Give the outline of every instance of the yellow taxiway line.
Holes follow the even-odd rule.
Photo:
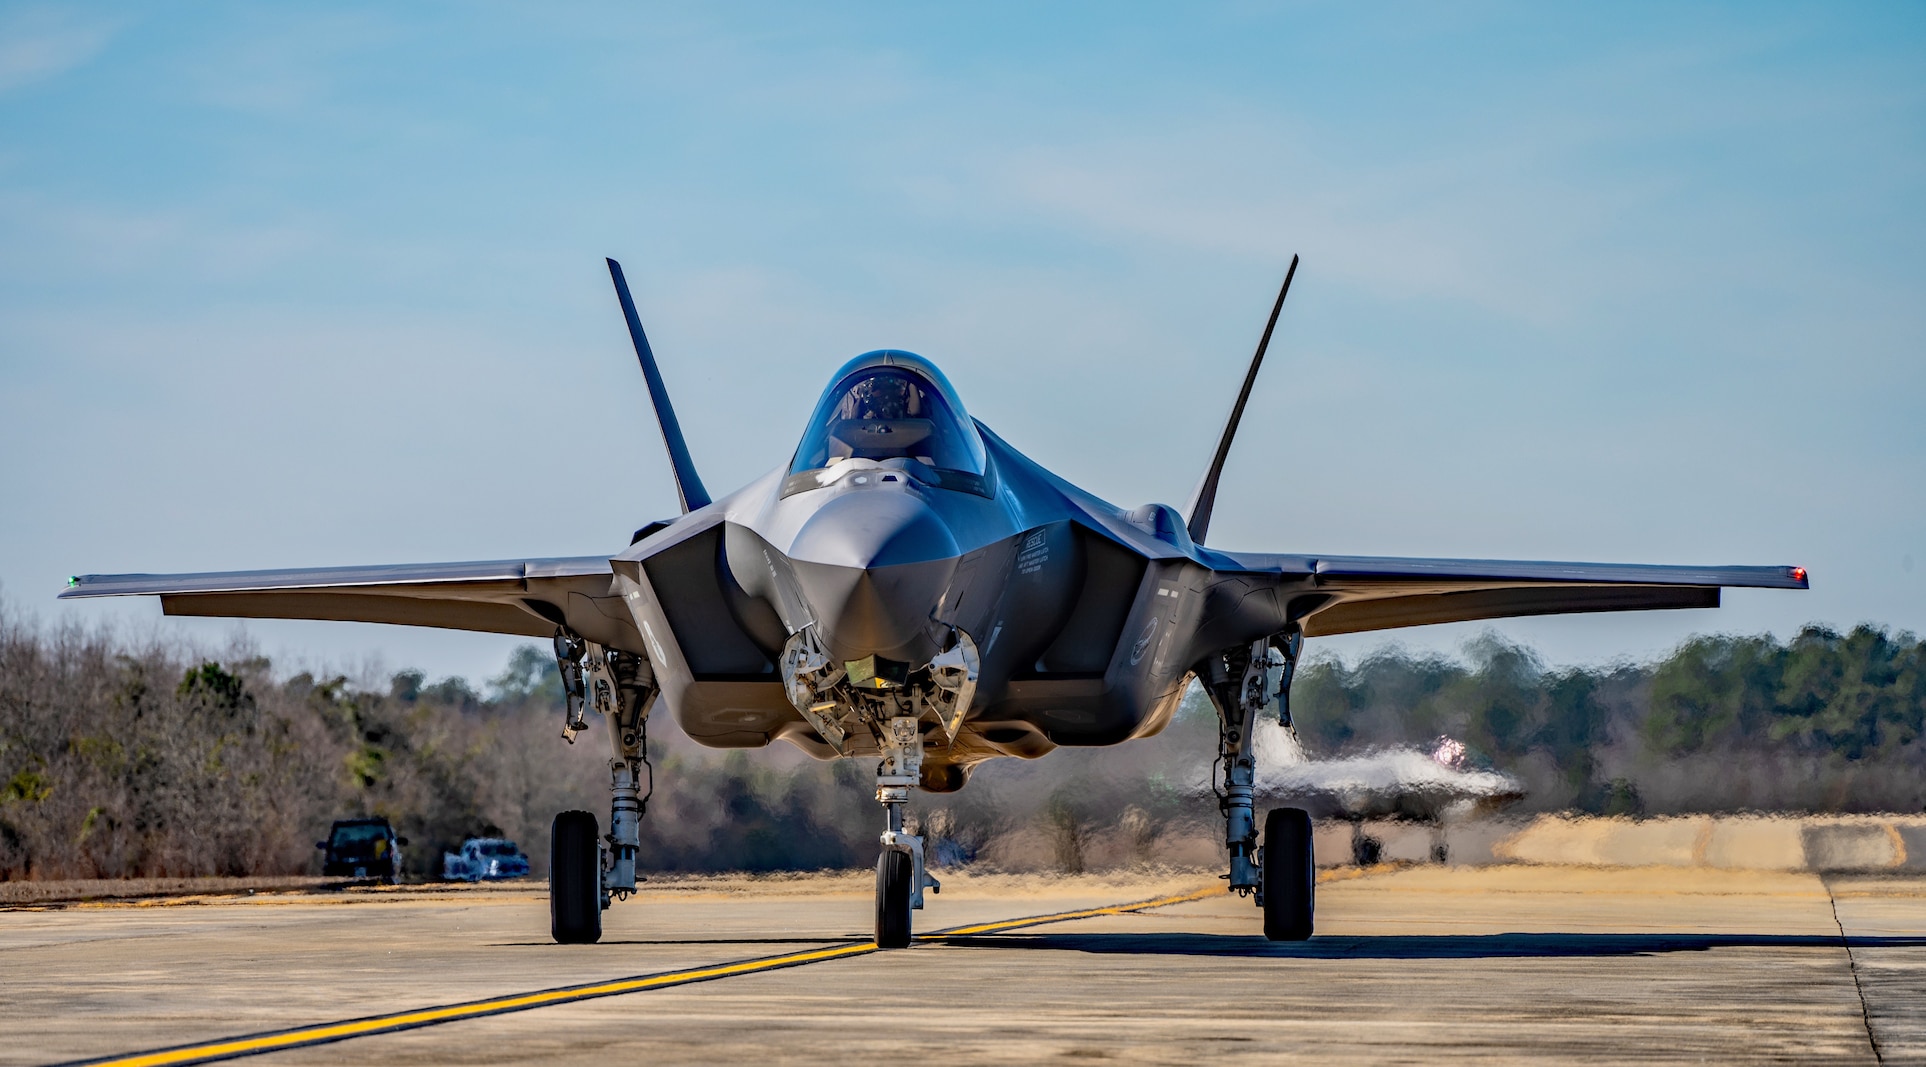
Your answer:
[[[944,938],[997,932],[1031,926],[1108,915],[1115,915],[1146,910],[1199,900],[1209,896],[1225,894],[1226,890],[1223,886],[1213,886],[1188,893],[1117,905],[952,928],[921,936],[920,940],[940,940]]]
[[[161,1067],[205,1063],[486,1016],[787,968],[878,952],[876,944],[864,942],[787,954],[448,1005],[174,1047],[76,1063],[73,1067]],[[1193,892],[1129,903],[951,928],[921,936],[919,940],[929,941],[1106,915],[1124,914],[1192,901],[1226,892],[1220,885]]]

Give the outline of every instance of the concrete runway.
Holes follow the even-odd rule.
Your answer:
[[[1090,1060],[1167,1063],[1490,1061],[1790,1063],[1926,1063],[1926,877],[1842,877],[1697,869],[1500,867],[1338,871],[1320,886],[1318,938],[1296,946],[1264,943],[1251,905],[1217,893],[1194,902],[921,943],[904,952],[870,953],[267,1053],[253,1063],[1024,1063]],[[0,1064],[39,1064],[106,1057],[253,1033],[866,942],[870,876],[663,882],[609,912],[603,944],[551,945],[539,886],[296,893],[0,911]],[[919,920],[919,931],[1154,898],[1209,887],[1210,876],[968,877],[952,874]]]

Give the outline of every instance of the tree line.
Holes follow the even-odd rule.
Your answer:
[[[1567,810],[1616,815],[1763,810],[1802,812],[1919,812],[1926,804],[1926,644],[1910,634],[1863,624],[1846,633],[1810,625],[1785,642],[1770,636],[1694,636],[1657,662],[1548,670],[1529,650],[1488,633],[1466,646],[1464,660],[1406,654],[1393,648],[1350,666],[1327,658],[1301,670],[1293,694],[1300,734],[1312,752],[1340,752],[1447,735],[1465,743],[1483,762],[1521,777],[1529,790],[1524,810]]]
[[[483,687],[406,670],[383,679],[281,673],[246,645],[215,651],[70,625],[43,628],[0,611],[0,879],[285,874],[318,871],[315,844],[336,817],[385,814],[409,840],[409,875],[435,877],[442,854],[470,835],[509,836],[525,846],[542,871],[550,818],[568,807],[606,814],[607,756],[594,730],[573,747],[561,741],[561,690],[546,650],[526,645]],[[1387,649],[1353,663],[1313,656],[1298,672],[1293,702],[1298,733],[1314,758],[1455,738],[1480,762],[1519,776],[1528,791],[1517,812],[1563,810],[1630,815],[1766,809],[1808,812],[1922,811],[1926,793],[1926,642],[1867,625],[1845,633],[1810,626],[1785,642],[1772,637],[1695,637],[1656,663],[1548,669],[1527,649],[1487,633],[1454,658]],[[1041,761],[994,760],[959,794],[919,796],[914,814],[943,862],[1072,870],[1150,861],[1209,860],[1221,831],[1208,785],[1215,715],[1195,690],[1174,723],[1159,736],[1109,749],[1061,749]],[[824,869],[872,864],[882,817],[858,761],[817,762],[783,744],[758,752],[716,752],[693,745],[660,713],[650,723],[656,790],[644,822],[644,866],[657,871]]]

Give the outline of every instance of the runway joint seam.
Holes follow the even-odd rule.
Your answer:
[[[1883,1054],[1873,1028],[1863,988],[1857,968],[1856,957],[1852,949],[1851,941],[1844,928],[1838,913],[1836,898],[1832,892],[1831,886],[1822,881],[1825,887],[1831,912],[1840,936],[1840,942],[1846,953],[1856,995],[1861,1008],[1862,1020],[1870,1048],[1875,1058],[1875,1064],[1884,1065]]]

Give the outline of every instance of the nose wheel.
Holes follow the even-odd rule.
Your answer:
[[[891,849],[881,853],[877,866],[875,940],[878,948],[891,949],[908,947],[912,934],[912,903],[915,875],[912,857],[909,853]]]
[[[923,888],[940,893],[940,885],[925,869],[922,836],[905,833],[903,811],[910,789],[919,778],[922,756],[922,738],[916,717],[899,717],[887,720],[880,737],[883,759],[878,765],[876,797],[885,807],[887,820],[877,870],[875,942],[880,949],[907,948],[912,936],[911,912],[923,906]]]

